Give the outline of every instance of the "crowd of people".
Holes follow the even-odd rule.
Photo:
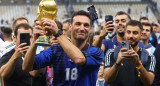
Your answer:
[[[81,10],[73,13],[70,19],[68,19],[64,22],[60,21],[56,21],[46,18],[42,18],[41,21],[36,20],[34,26],[29,25],[28,19],[24,17],[20,17],[14,20],[12,28],[10,27],[1,27],[0,44],[0,68],[1,86],[160,86],[160,65],[160,56],[159,52],[160,44],[158,44],[159,24],[156,22],[150,23],[148,17],[142,17],[138,20],[132,20],[132,17],[128,14],[122,11],[117,12],[115,16],[115,24],[113,24],[113,21],[107,21],[104,26],[100,25],[98,33],[92,30],[92,22],[90,14],[85,11]],[[39,36],[43,36],[44,35],[50,37],[51,46],[39,46],[36,42]],[[28,39],[30,46],[26,43],[21,43],[21,34],[25,34],[29,34]],[[106,37],[111,34],[113,35],[106,39]]]

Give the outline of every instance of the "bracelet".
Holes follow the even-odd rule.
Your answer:
[[[117,66],[121,66],[121,64],[119,64],[115,62],[115,63]]]
[[[140,60],[139,63],[136,67],[137,69],[141,69],[142,65],[142,62]]]

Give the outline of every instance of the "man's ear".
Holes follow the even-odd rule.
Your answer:
[[[13,41],[16,42],[16,40],[17,40],[15,35],[13,35]]]
[[[69,22],[69,31],[71,31],[72,26]]]

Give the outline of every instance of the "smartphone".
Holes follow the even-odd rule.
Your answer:
[[[20,33],[20,44],[23,43],[28,43],[24,46],[29,46],[30,44],[30,36],[31,38],[30,33]]]
[[[126,48],[128,49],[122,52],[127,52],[129,49],[129,42],[127,41],[123,41],[121,45],[121,48]]]
[[[106,15],[105,17],[105,21],[108,22],[108,21],[112,21],[111,25],[112,23],[113,25],[113,16],[111,15]],[[109,29],[109,31],[113,31],[115,29]]]
[[[89,12],[91,16],[91,20],[93,21],[99,18],[98,17],[98,16],[95,9],[94,5],[92,5],[86,9],[89,11]]]

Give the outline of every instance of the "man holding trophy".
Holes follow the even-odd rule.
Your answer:
[[[53,64],[54,72],[53,81],[52,85],[55,86],[94,86],[96,85],[97,75],[100,65],[104,56],[103,51],[99,48],[91,46],[87,41],[88,36],[91,29],[91,18],[89,13],[81,10],[82,11],[75,12],[72,17],[71,20],[71,26],[70,24],[71,32],[71,41],[69,41],[63,33],[62,30],[59,30],[56,23],[55,24],[55,20],[53,20],[49,17],[43,17],[36,23],[35,30],[34,39],[33,43],[27,52],[23,63],[23,70],[28,71],[36,70],[50,65]],[[41,52],[40,54],[36,55],[36,50],[38,44],[40,44],[36,42],[36,39],[41,35],[54,35],[58,41],[60,45],[55,45]],[[54,4],[52,6],[51,5],[51,2],[48,3],[47,1],[52,1],[54,2],[54,0],[44,0],[42,8],[39,11],[43,9],[47,6],[50,6],[54,9],[56,8]],[[55,10],[52,11],[53,12],[49,11],[49,13],[56,13]]]

